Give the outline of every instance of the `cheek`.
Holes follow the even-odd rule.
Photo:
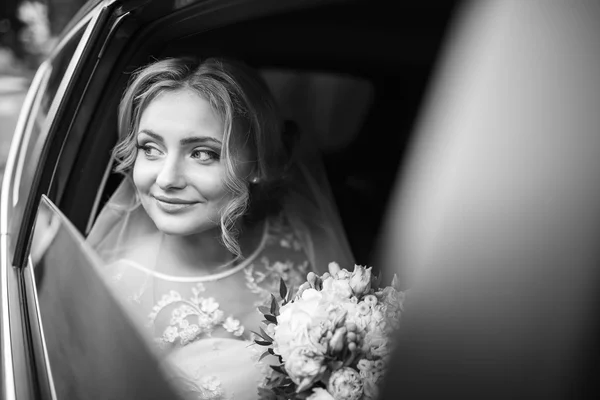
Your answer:
[[[205,171],[205,173],[194,175],[194,185],[205,199],[214,201],[227,200],[230,198],[230,193],[225,184],[225,171],[219,168],[212,171]]]
[[[155,179],[155,175],[153,171],[149,166],[145,165],[144,160],[139,157],[135,162],[132,173],[134,184],[137,189],[142,192],[146,191],[150,188],[153,183]]]

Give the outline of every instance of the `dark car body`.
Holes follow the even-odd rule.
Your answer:
[[[43,196],[56,206],[81,234],[87,234],[99,209],[118,183],[118,177],[111,172],[110,151],[117,139],[116,119],[119,99],[131,72],[156,58],[185,55],[204,57],[215,55],[234,56],[263,71],[299,71],[311,76],[351,77],[367,84],[365,114],[344,135],[343,129],[339,140],[324,140],[323,152],[329,180],[351,245],[357,259],[366,264],[370,262],[390,191],[401,163],[415,117],[444,36],[447,23],[455,7],[454,2],[400,5],[391,5],[383,2],[295,0],[235,1],[93,0],[83,7],[64,31],[48,58],[40,66],[24,103],[10,152],[2,187],[0,219],[1,350],[0,377],[2,396],[5,400],[63,398],[53,376],[63,376],[56,364],[52,370],[43,326],[44,306],[40,307],[30,249],[34,224]],[[342,109],[335,111],[334,126],[354,117]],[[77,244],[63,248],[65,259],[73,260]]]

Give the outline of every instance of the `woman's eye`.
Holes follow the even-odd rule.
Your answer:
[[[195,150],[191,152],[191,157],[194,159],[204,162],[210,161],[218,159],[218,155],[216,152],[208,150]]]
[[[156,157],[161,155],[161,151],[156,148],[152,146],[146,145],[138,145],[137,147],[145,153],[143,154],[147,157]]]

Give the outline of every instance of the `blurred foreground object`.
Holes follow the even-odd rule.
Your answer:
[[[600,3],[596,1],[533,1],[505,0],[466,2],[457,19],[419,123],[412,152],[390,212],[390,223],[381,255],[389,270],[397,270],[410,290],[401,327],[401,344],[396,354],[384,398],[530,398],[573,398],[591,394],[597,357],[597,309],[600,215],[600,45]]]

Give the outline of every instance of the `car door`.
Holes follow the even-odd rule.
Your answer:
[[[71,105],[85,87],[75,85],[85,66],[86,55],[97,40],[108,10],[105,4],[90,4],[87,9],[70,24],[47,59],[40,66],[33,80],[23,106],[16,128],[8,158],[2,189],[0,209],[0,264],[1,348],[2,359],[0,364],[2,399],[52,398],[46,366],[35,357],[41,350],[39,322],[31,312],[32,305],[27,294],[33,293],[25,271],[31,232],[40,192],[48,185],[54,172],[54,163],[61,147],[75,109]]]
[[[47,197],[43,195],[38,209],[30,255],[23,271],[26,287],[30,289],[27,314],[38,321],[40,329],[35,332],[40,345],[33,354],[39,371],[48,375],[49,391],[54,399],[109,399],[118,398],[177,399],[178,395],[171,387],[160,366],[151,345],[121,305],[111,293],[102,276],[102,264],[83,237]]]
[[[74,27],[58,45],[52,57],[42,64],[33,81],[22,111],[15,133],[3,185],[1,225],[2,232],[0,253],[2,265],[1,269],[2,311],[2,387],[4,399],[34,397],[44,380],[43,375],[36,377],[33,366],[27,335],[27,316],[22,306],[22,293],[19,288],[23,283],[23,277],[18,269],[13,268],[15,255],[17,248],[17,238],[26,213],[28,199],[35,184],[37,169],[52,125],[85,44],[85,39],[89,36],[94,16],[90,15]]]

